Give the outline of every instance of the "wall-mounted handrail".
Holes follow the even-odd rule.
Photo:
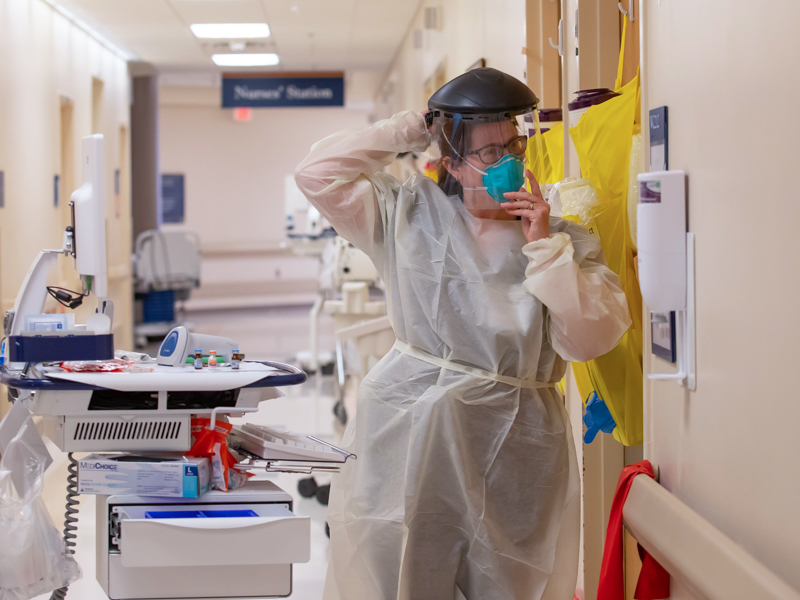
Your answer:
[[[698,599],[715,600],[751,599],[768,600],[800,600],[800,594],[742,548],[652,479],[640,475],[634,479],[623,508],[623,521],[633,536],[672,576],[686,586]]]

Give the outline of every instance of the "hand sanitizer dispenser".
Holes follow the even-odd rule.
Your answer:
[[[687,245],[685,173],[680,170],[643,173],[638,175],[640,190],[640,201],[637,212],[637,238],[640,286],[643,298],[653,312],[683,311],[686,307],[687,289]]]
[[[663,374],[647,374],[650,380],[674,380],[692,390],[696,390],[694,278],[694,235],[687,231],[686,175],[680,170],[643,173],[638,175],[640,190],[640,201],[637,212],[637,234],[640,289],[644,300],[653,313],[676,312],[676,346],[679,369],[677,373]]]

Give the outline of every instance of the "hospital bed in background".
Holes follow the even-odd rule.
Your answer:
[[[138,347],[144,347],[150,338],[162,339],[172,328],[182,323],[176,316],[176,303],[188,300],[193,289],[200,287],[201,247],[199,236],[191,230],[148,230],[140,234],[136,240],[133,261],[136,320],[134,330],[135,340]]]

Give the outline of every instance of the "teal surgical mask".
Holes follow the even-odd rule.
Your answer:
[[[483,175],[483,182],[485,187],[463,188],[465,190],[484,190],[496,201],[500,203],[510,201],[502,195],[507,192],[515,192],[520,190],[524,183],[524,165],[522,160],[514,154],[507,154],[494,164],[482,171],[467,161],[465,163]]]

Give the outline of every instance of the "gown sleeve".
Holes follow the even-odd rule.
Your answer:
[[[581,362],[593,359],[613,349],[631,325],[627,302],[618,276],[606,266],[599,239],[578,225],[560,220],[565,226],[557,227],[566,231],[551,231],[550,236],[524,245],[523,252],[529,259],[524,287],[547,307],[550,317],[550,341],[555,351],[565,360]]]
[[[312,146],[310,153],[295,170],[295,181],[306,197],[332,225],[337,233],[371,256],[382,247],[386,200],[393,195],[398,183],[390,174],[381,172],[401,152],[422,151],[428,148],[431,139],[422,115],[407,110],[362,130],[343,131],[328,137]]]

